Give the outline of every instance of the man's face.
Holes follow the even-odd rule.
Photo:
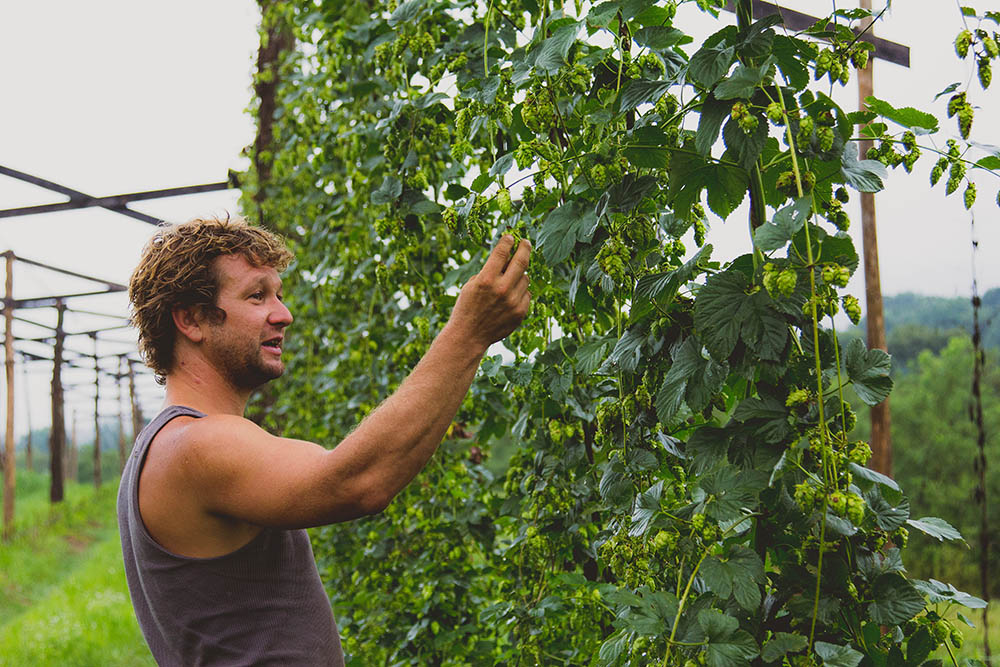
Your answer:
[[[283,374],[284,365],[281,359],[284,329],[294,320],[288,309],[282,302],[282,283],[277,271],[272,267],[257,267],[241,255],[225,255],[214,260],[219,283],[219,290],[216,305],[225,312],[225,319],[217,324],[209,323],[205,343],[206,352],[219,370],[236,388],[252,389]]]

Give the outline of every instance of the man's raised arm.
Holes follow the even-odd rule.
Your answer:
[[[439,445],[467,393],[487,347],[509,335],[525,317],[530,303],[527,273],[531,245],[522,240],[515,249],[513,238],[505,235],[491,252],[482,270],[463,287],[447,323],[403,384],[332,451],[311,443],[274,437],[239,417],[213,416],[193,421],[187,428],[185,466],[192,486],[205,510],[261,525],[299,527],[344,521],[382,510],[422,469]]]

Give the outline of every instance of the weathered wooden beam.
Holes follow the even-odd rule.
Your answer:
[[[784,25],[793,30],[804,30],[814,25],[822,19],[761,0],[753,0],[753,18],[759,19],[765,16],[777,14],[782,16]],[[884,39],[876,37],[869,32],[862,34],[862,29],[855,29],[855,34],[861,34],[860,39],[875,45],[874,57],[906,67],[910,65],[910,50],[907,46]],[[732,0],[726,4],[725,11],[735,12],[735,4]]]

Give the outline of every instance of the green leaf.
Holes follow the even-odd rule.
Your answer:
[[[905,497],[901,499],[897,505],[893,506],[882,496],[878,486],[874,486],[863,494],[866,502],[875,517],[877,526],[885,531],[892,531],[904,525],[909,516],[909,504]]]
[[[736,161],[744,171],[750,171],[761,154],[768,140],[768,123],[760,122],[754,130],[749,134],[743,131],[738,122],[730,116],[723,128],[723,141],[728,150],[723,154],[722,161]]]
[[[635,371],[641,359],[642,346],[647,337],[647,330],[640,324],[628,329],[616,343],[614,348],[602,366],[601,371],[606,374],[613,374],[620,371],[631,372]]]
[[[712,147],[716,141],[722,124],[729,114],[732,104],[718,99],[710,93],[700,108],[699,124],[695,140],[695,148],[700,154],[706,156],[710,154]]]
[[[623,86],[619,96],[618,105],[619,111],[623,113],[634,109],[644,103],[654,103],[662,97],[669,89],[672,83],[667,81],[637,79]]]
[[[785,246],[802,227],[811,209],[811,197],[804,197],[777,211],[772,220],[758,227],[754,234],[755,245],[762,251],[767,252],[779,249]]]
[[[934,96],[933,100],[935,101],[941,97],[952,93],[956,90],[961,86],[961,82],[954,82],[948,86],[940,92]]]
[[[964,541],[961,533],[944,520],[936,517],[926,517],[919,519],[908,519],[907,524],[926,534],[936,538],[940,541],[949,540],[955,540]]]
[[[742,273],[735,271],[727,271],[711,276],[699,291],[695,302],[694,317],[695,328],[699,336],[714,358],[718,360],[726,360],[732,352],[739,337],[740,321],[747,296],[748,281]]]
[[[803,40],[779,34],[775,36],[772,45],[772,52],[778,67],[793,89],[805,89],[809,82],[809,71],[805,64],[808,60],[810,45]]]
[[[920,665],[938,645],[932,638],[926,625],[918,629],[907,641],[906,659],[907,665]]]
[[[765,290],[760,290],[748,298],[744,307],[744,320],[741,327],[741,337],[747,346],[761,358],[767,361],[778,361],[786,345],[788,337],[788,329],[785,321],[773,307],[774,302]]]
[[[673,362],[662,383],[656,395],[654,403],[658,419],[665,424],[672,418],[679,408],[683,400],[688,379],[703,371],[706,361],[701,354],[701,346],[693,335],[674,348]]]
[[[722,44],[709,47],[704,47],[695,53],[690,60],[688,71],[691,78],[698,84],[707,89],[711,88],[725,75],[733,61],[735,54],[734,47]]]
[[[649,489],[637,496],[629,530],[629,535],[636,537],[644,537],[648,531],[651,524],[660,511],[660,498],[662,494],[663,480],[660,480]]]
[[[667,137],[661,128],[650,126],[644,126],[635,130],[628,145],[623,152],[626,158],[634,165],[638,167],[647,167],[657,169],[665,169],[669,166],[670,151],[664,147],[667,142]]]
[[[708,644],[706,650],[707,664],[711,667],[741,667],[749,664],[751,660],[759,654],[757,644],[747,632],[738,629],[738,621],[734,618],[714,609],[706,609],[699,612],[697,619],[702,629],[708,637]]]
[[[938,121],[936,117],[928,113],[920,111],[912,107],[905,107],[897,109],[887,102],[869,95],[864,101],[868,109],[887,119],[921,134],[932,133],[938,130]]]
[[[605,471],[600,480],[598,490],[602,498],[606,501],[613,504],[618,505],[632,500],[632,483],[624,474],[620,468],[620,464],[610,464],[606,467]]]
[[[728,100],[740,98],[747,99],[751,97],[766,75],[773,62],[769,59],[759,67],[748,67],[740,64],[730,76],[717,84],[713,92],[716,98],[723,100]]]
[[[859,398],[869,405],[876,405],[884,400],[889,394],[893,386],[893,381],[890,376],[891,364],[891,358],[885,351],[877,349],[866,349],[865,343],[859,338],[855,338],[848,346],[845,357],[845,368]]]
[[[577,349],[576,356],[577,370],[580,375],[588,375],[596,370],[600,365],[612,342],[605,338],[595,340],[591,340],[583,344]]]
[[[859,570],[868,581],[873,581],[881,575],[887,573],[904,571],[904,567],[901,559],[899,548],[890,548],[886,554],[875,552],[861,552],[858,556],[857,562]]]
[[[712,251],[712,244],[706,244],[681,267],[672,271],[648,274],[638,280],[632,299],[637,302],[642,299],[649,300],[656,300],[667,294],[674,294],[679,287],[692,279],[698,266],[709,259]]]
[[[578,242],[588,240],[598,222],[592,206],[580,200],[574,200],[553,210],[547,217],[537,237],[538,244],[546,263],[553,266],[566,260]]]
[[[587,22],[596,27],[605,27],[615,19],[622,3],[615,1],[607,1],[596,5],[591,8],[587,16]]]
[[[847,184],[861,192],[867,192],[872,193],[880,191],[884,188],[884,181],[887,176],[886,168],[882,163],[875,160],[858,160],[858,147],[854,142],[845,144],[841,162],[841,174]]]
[[[890,573],[879,576],[873,584],[872,593],[873,602],[868,606],[867,611],[870,618],[877,623],[890,626],[905,622],[923,610],[926,605],[923,596],[908,580],[898,573]]]
[[[896,491],[900,491],[898,484],[888,476],[866,467],[853,462],[849,462],[849,469],[856,478],[865,480],[886,486]]]
[[[752,611],[759,607],[761,600],[760,586],[765,582],[763,564],[756,553],[744,546],[735,546],[725,560],[714,557],[705,560],[700,571],[710,589],[724,602],[732,595],[740,606],[748,611]]]
[[[985,169],[993,171],[1000,170],[1000,156],[996,155],[990,155],[978,160],[975,164],[976,166]]]
[[[952,585],[941,582],[934,579],[928,581],[916,580],[912,582],[917,589],[927,596],[930,603],[935,604],[943,602],[958,604],[968,608],[985,608],[987,604],[985,600],[958,590]]]
[[[777,632],[767,641],[762,650],[761,657],[764,662],[774,662],[780,659],[790,652],[797,652],[807,647],[808,643],[808,639],[801,635],[783,632]]]
[[[424,4],[424,0],[409,0],[399,5],[390,16],[387,22],[390,26],[395,28],[396,26],[413,21],[421,12]]]
[[[744,169],[727,164],[719,163],[709,165],[706,176],[707,196],[707,202],[712,211],[723,218],[727,218],[741,203],[746,196],[748,185],[748,175]]]
[[[647,47],[654,50],[662,50],[690,41],[690,38],[682,31],[672,27],[667,26],[656,25],[641,28],[635,32],[633,38],[636,43]]]
[[[864,656],[861,652],[855,650],[849,646],[841,646],[820,641],[814,643],[814,649],[817,654],[822,660],[824,665],[831,667],[856,667]]]
[[[504,175],[512,166],[514,158],[514,152],[508,152],[497,159],[491,167],[489,171],[489,176],[493,178]]]
[[[534,62],[535,68],[551,73],[557,72],[567,61],[567,56],[572,45],[575,41],[580,27],[576,22],[556,29],[554,33],[538,45]]]
[[[371,197],[372,203],[377,205],[389,203],[394,201],[402,194],[402,183],[396,178],[386,175],[380,187],[372,192]]]
[[[620,632],[610,636],[601,646],[599,650],[599,659],[602,665],[616,665],[620,657],[627,647],[629,638],[629,634],[624,632]]]

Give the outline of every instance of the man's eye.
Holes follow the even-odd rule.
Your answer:
[[[259,291],[254,293],[251,296],[251,298],[256,299],[263,299],[264,295],[262,294],[264,293]]]

